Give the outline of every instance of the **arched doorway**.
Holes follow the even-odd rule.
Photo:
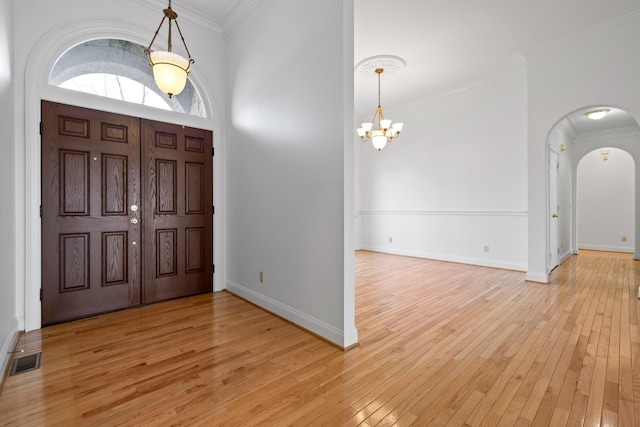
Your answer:
[[[623,110],[609,106],[593,106],[579,109],[563,117],[551,130],[547,139],[549,160],[548,181],[548,223],[547,246],[549,254],[547,265],[548,272],[571,255],[578,253],[578,203],[577,189],[578,165],[586,154],[594,151],[600,156],[603,149],[614,149],[628,153],[635,165],[640,157],[640,126],[635,118]],[[625,236],[627,246],[632,244],[636,260],[640,252],[638,245],[638,228],[634,221],[633,230],[615,233],[622,235],[615,237],[620,240]],[[638,205],[640,201],[639,188],[634,183],[638,181],[639,171],[635,168],[633,176],[625,178],[634,184],[633,194],[634,200],[629,201],[634,207],[633,218],[639,210]],[[586,113],[596,110],[608,110],[605,116],[597,120],[590,119]],[[597,198],[597,188],[582,188],[590,197]],[[552,170],[551,161],[557,154],[557,170]],[[624,247],[610,244],[611,249]],[[556,252],[557,258],[553,259]]]
[[[576,171],[577,175],[576,198],[576,239],[578,249],[585,249],[616,252],[629,252],[634,253],[635,245],[635,186],[635,163],[631,155],[627,152],[617,148],[607,147],[598,150],[594,150],[586,154],[579,160]]]

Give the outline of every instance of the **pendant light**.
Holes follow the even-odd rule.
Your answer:
[[[155,81],[160,90],[168,94],[170,98],[174,95],[178,95],[184,89],[191,66],[194,62],[190,54],[180,28],[177,21],[177,13],[171,9],[171,0],[169,0],[167,8],[163,10],[164,15],[149,45],[144,51],[148,56],[152,68]],[[168,17],[168,47],[167,51],[151,51],[151,48],[163,24]],[[177,54],[172,51],[172,24],[174,20],[188,57],[187,59]]]
[[[380,151],[389,142],[390,142],[399,135],[403,127],[403,123],[392,123],[392,121],[384,118],[380,100],[380,78],[385,69],[380,67],[375,69],[378,81],[378,104],[372,120],[370,123],[362,123],[362,127],[357,129],[357,132],[361,139],[366,142],[371,140],[374,147]]]

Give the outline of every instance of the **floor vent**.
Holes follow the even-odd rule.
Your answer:
[[[40,363],[41,353],[39,352],[34,354],[28,355],[14,359],[11,368],[10,372],[10,376],[36,369],[40,368]]]

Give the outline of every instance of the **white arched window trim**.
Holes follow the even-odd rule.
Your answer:
[[[89,93],[130,102],[207,118],[201,96],[193,83],[189,78],[184,91],[178,95],[170,97],[161,91],[156,85],[147,54],[144,52],[145,46],[128,40],[109,38],[95,38],[83,42],[70,48],[59,57],[49,76],[49,84],[82,92]],[[116,90],[108,94],[108,90],[116,88],[116,80],[118,86],[128,86],[128,91]],[[84,82],[84,86],[74,86],[78,82]]]
[[[41,285],[41,224],[39,214],[41,202],[41,159],[39,125],[41,120],[40,107],[41,100],[47,100],[159,121],[214,131],[214,146],[220,146],[223,139],[222,125],[222,106],[212,103],[206,85],[198,76],[197,64],[192,68],[189,78],[199,92],[203,102],[207,118],[178,113],[55,87],[48,83],[50,73],[59,57],[74,46],[88,40],[102,38],[121,39],[145,45],[150,34],[142,34],[122,22],[96,19],[61,25],[41,37],[29,55],[25,73],[24,114],[24,184],[23,199],[25,211],[24,222],[18,224],[18,236],[23,230],[23,247],[16,246],[17,283],[24,283],[23,293],[17,288],[16,305],[24,307],[24,316],[20,316],[19,329],[27,331],[39,329],[41,325],[40,289]],[[218,266],[214,281],[214,292],[224,289],[224,261],[222,249],[224,245],[224,213],[219,210],[214,223],[214,263]],[[223,156],[215,156],[214,161],[214,204],[224,204]],[[167,48],[159,42],[158,48]],[[18,162],[22,154],[18,153],[16,158]]]

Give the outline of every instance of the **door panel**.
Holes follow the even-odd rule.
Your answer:
[[[212,291],[212,132],[42,101],[42,324],[46,325],[153,302]]]
[[[144,271],[143,304],[212,291],[212,199],[213,195],[212,172],[212,132],[181,126],[142,120],[142,133],[144,160],[143,165],[144,187],[146,196],[143,217],[145,248],[153,248],[144,252]]]
[[[129,222],[129,204],[140,204],[140,138],[138,119],[42,101],[42,108],[42,278],[42,321],[44,325],[128,307],[140,304],[140,228]]]

